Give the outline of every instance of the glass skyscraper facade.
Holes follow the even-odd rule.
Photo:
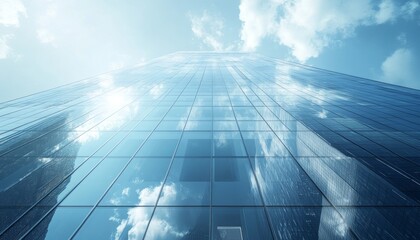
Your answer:
[[[159,58],[138,67],[108,73],[0,104],[0,239],[221,239],[420,239],[420,91],[278,60],[254,54],[235,53],[180,52]]]

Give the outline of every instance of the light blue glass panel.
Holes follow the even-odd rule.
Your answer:
[[[250,156],[291,156],[288,150],[277,137],[274,133],[270,132],[244,132],[243,135],[244,141],[247,151]]]
[[[148,137],[149,133],[143,132],[131,132],[115,147],[109,154],[108,156],[113,157],[129,157],[133,156],[140,147],[144,140]]]
[[[102,162],[78,185],[76,189],[69,194],[63,201],[60,205],[63,206],[73,206],[77,205],[86,206],[91,206],[98,202],[109,186],[126,164],[130,158],[107,158]]]
[[[239,131],[236,121],[213,121],[213,131]]]
[[[247,156],[240,133],[238,132],[214,132],[213,135],[213,140],[214,156],[220,157]]]
[[[108,205],[115,205],[119,206],[123,205],[138,205],[140,206],[149,205],[153,206],[156,202],[166,173],[170,162],[170,158],[134,158],[109,190],[100,203],[101,206]]]
[[[145,239],[209,239],[209,208],[199,207],[157,207],[146,233]]]
[[[188,157],[191,156],[210,157],[212,154],[212,132],[185,132],[182,137],[177,151],[176,156],[184,156]]]
[[[141,148],[137,154],[137,156],[148,157],[154,156],[159,157],[169,157],[173,155],[176,146],[182,133],[178,132],[154,132],[147,140]]]
[[[76,235],[74,239],[142,239],[154,208],[148,207],[130,207],[132,208],[124,207],[97,207],[81,228]]]
[[[47,240],[66,239],[70,237],[80,224],[87,215],[90,209],[89,207],[58,207],[45,217],[25,238],[28,239],[43,239]]]

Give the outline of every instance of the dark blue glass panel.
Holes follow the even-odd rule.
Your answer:
[[[185,132],[182,137],[177,151],[176,156],[182,156],[191,157],[191,156],[198,157],[196,156],[205,157],[211,157],[212,153],[212,132]]]
[[[260,197],[259,192],[251,167],[247,158],[213,158],[214,175],[212,187],[212,205],[261,205],[262,203]]]
[[[210,185],[211,163],[211,158],[175,158],[160,197],[158,205],[210,205]]]
[[[268,208],[268,212],[274,229],[273,229],[276,239],[357,239],[354,235],[349,227],[340,216],[340,214],[331,207],[277,207],[273,208]]]
[[[323,196],[316,186],[303,170],[296,162],[293,158],[250,158],[266,205],[283,205],[288,206],[292,205],[299,206],[314,206],[328,204],[323,200]]]
[[[267,220],[266,214],[264,212],[263,208],[253,207],[212,207],[212,239],[222,240],[229,239],[273,239]]]

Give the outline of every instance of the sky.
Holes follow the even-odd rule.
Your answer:
[[[151,1],[123,0],[0,0],[0,102],[6,101],[120,68],[135,66],[157,57],[179,51],[238,51],[253,52],[290,61],[412,88],[420,89],[420,4],[420,0],[216,0],[155,0]]]

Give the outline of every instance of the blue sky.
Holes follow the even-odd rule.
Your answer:
[[[420,0],[351,0],[207,0],[155,0],[151,1],[119,0],[0,0],[0,101],[5,101],[122,67],[134,66],[150,59],[177,51],[189,50],[248,51],[372,79],[420,89]]]

